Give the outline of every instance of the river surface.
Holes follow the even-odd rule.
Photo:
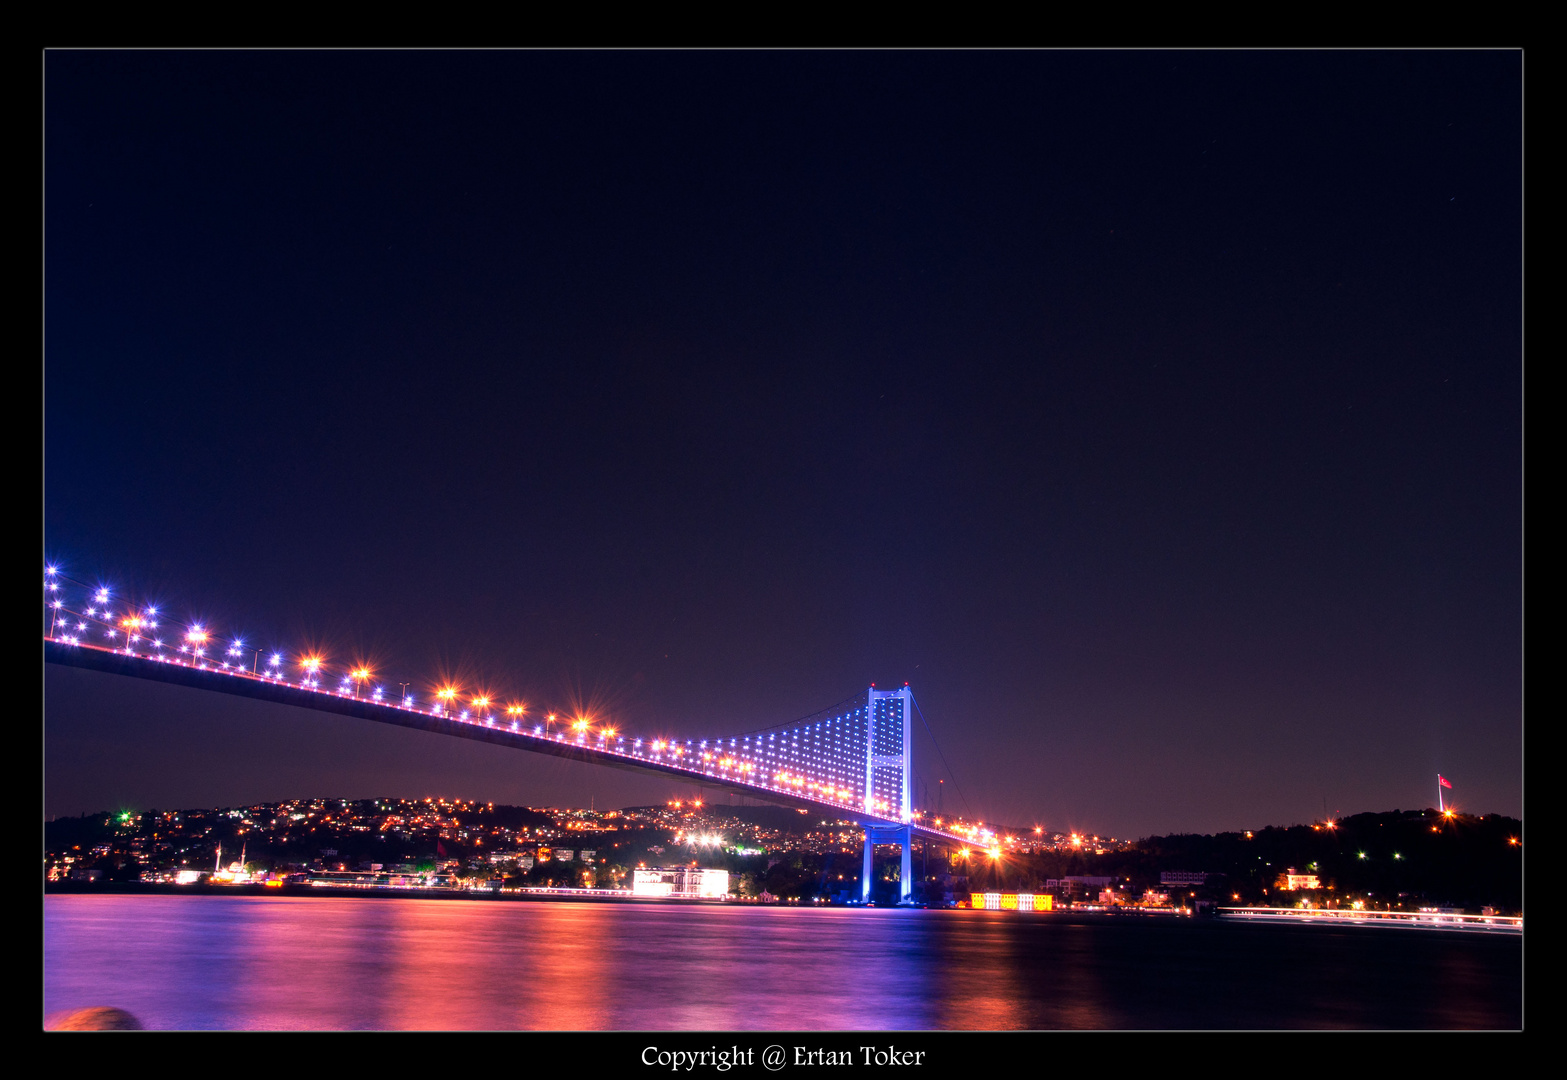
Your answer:
[[[1328,927],[1005,912],[344,898],[46,895],[44,1016],[97,1005],[125,1008],[149,1028],[259,1030],[860,1030],[1422,1028],[1514,1029],[1522,1026],[1522,940],[1516,937],[1390,927]]]

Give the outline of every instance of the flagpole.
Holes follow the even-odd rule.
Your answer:
[[[1441,781],[1442,779],[1439,773],[1438,778],[1439,813],[1445,813],[1445,806],[1443,802],[1443,798],[1441,792]]]

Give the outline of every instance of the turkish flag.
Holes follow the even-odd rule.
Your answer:
[[[1439,774],[1438,778],[1440,786],[1451,789],[1453,785],[1449,782]]]

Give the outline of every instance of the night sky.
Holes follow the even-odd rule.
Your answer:
[[[1233,829],[1435,803],[1438,771],[1461,808],[1522,816],[1521,55],[1515,52],[221,52],[54,52],[44,54],[43,556],[73,577],[293,655],[310,645],[427,693],[443,675],[560,712],[586,706],[642,735],[720,736],[784,723],[865,690],[911,683],[942,755],[920,734],[916,771],[948,813],[1124,836]],[[303,796],[456,796],[535,805],[632,805],[690,793],[669,782],[324,714],[43,664],[45,813],[224,805]]]

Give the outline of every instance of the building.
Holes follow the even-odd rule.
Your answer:
[[[1026,912],[1047,912],[1053,910],[1053,896],[1046,894],[1028,894],[990,892],[986,893],[971,893],[970,906],[975,909],[994,910],[1006,910]]]
[[[725,870],[703,869],[692,867],[637,869],[634,873],[632,896],[655,898],[698,899],[727,897],[729,890],[729,873]]]
[[[1297,874],[1294,868],[1289,868],[1286,872],[1278,876],[1274,887],[1282,891],[1314,890],[1322,888],[1318,878],[1315,874]]]
[[[1096,895],[1113,886],[1117,879],[1110,876],[1070,876],[1058,879],[1048,879],[1045,883],[1046,891],[1059,892],[1065,897]]]

